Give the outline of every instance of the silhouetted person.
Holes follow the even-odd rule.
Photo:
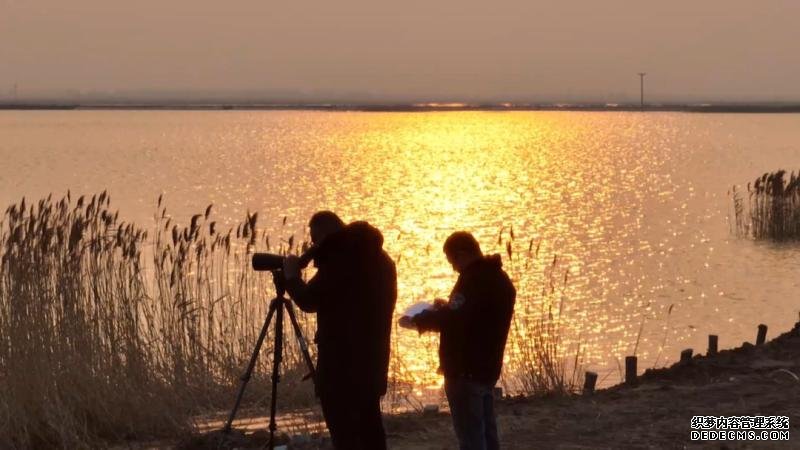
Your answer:
[[[323,211],[312,216],[309,224],[312,241],[315,247],[314,260],[317,272],[307,283],[301,280],[297,257],[286,257],[283,269],[287,280],[287,292],[302,310],[317,313],[317,331],[315,339],[318,351],[316,374],[316,390],[334,447],[338,449],[385,449],[386,445],[379,398],[386,393],[392,317],[397,295],[395,264],[382,248],[383,238],[380,231],[365,222],[356,222],[346,225],[333,212]]]
[[[439,349],[440,365],[445,378],[445,391],[450,408],[454,427],[461,449],[498,449],[499,443],[494,412],[493,389],[501,372],[503,355],[514,307],[516,292],[507,274],[503,271],[500,255],[484,256],[475,238],[467,232],[457,232],[449,236],[444,245],[444,251],[449,261],[459,276],[447,302],[437,300],[434,309],[425,311],[409,320],[420,332],[437,331],[441,332]]]

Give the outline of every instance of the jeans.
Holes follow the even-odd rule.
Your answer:
[[[494,450],[499,449],[499,443],[494,408],[493,387],[485,384],[462,378],[445,378],[445,391],[450,408],[454,429],[458,439],[460,450]]]

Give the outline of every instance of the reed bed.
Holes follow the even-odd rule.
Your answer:
[[[732,226],[738,236],[756,239],[766,239],[779,241],[800,239],[800,175],[791,172],[787,181],[785,169],[770,173],[765,173],[746,186],[746,194],[735,186],[729,192],[732,198],[734,220]]]
[[[159,197],[152,229],[123,222],[112,208],[110,196],[106,192],[90,197],[47,198],[31,204],[24,199],[8,208],[0,222],[0,448],[104,448],[119,441],[173,438],[194,430],[199,418],[229,409],[243,369],[247,364],[274,292],[270,276],[251,271],[250,258],[255,250],[284,254],[303,251],[306,245],[290,237],[272,242],[258,227],[258,215],[248,213],[236,227],[220,231],[211,205],[184,225],[174,222]],[[570,357],[562,340],[566,274],[562,278],[556,257],[545,268],[548,274],[539,298],[520,298],[507,349],[508,360],[503,381],[506,391],[525,394],[574,393],[580,350]],[[312,383],[301,381],[306,369],[290,327],[287,331],[280,394],[281,408],[304,408],[315,404]],[[397,349],[393,347],[389,390],[383,404],[390,410],[421,410],[423,405],[413,394],[410,373]],[[269,402],[272,339],[267,336],[243,402],[244,410],[263,409]],[[526,243],[527,251],[517,252],[512,228],[504,242],[502,229],[498,243],[507,256],[507,266],[519,287],[533,278],[526,274],[538,258],[540,243]],[[307,340],[313,336],[314,320],[298,311],[299,321]],[[532,286],[523,286],[518,292],[534,292]],[[303,432],[306,426],[284,431]]]
[[[528,396],[559,395],[570,395],[578,391],[584,354],[581,340],[571,345],[565,339],[567,289],[569,278],[569,269],[561,266],[557,254],[540,265],[534,264],[543,259],[539,256],[541,241],[530,240],[520,253],[514,250],[521,245],[515,242],[513,228],[509,228],[506,238],[501,228],[497,245],[504,250],[509,263],[507,269],[518,291],[517,306],[510,328],[506,350],[507,359],[501,380],[505,391]],[[544,283],[540,285],[530,285],[538,278],[529,276],[528,271],[542,269]]]
[[[53,200],[51,196],[31,205],[24,200],[7,208],[0,229],[0,448],[81,448],[104,447],[108,442],[169,436],[188,431],[195,414],[215,408],[227,408],[264,319],[272,284],[268,277],[251,272],[248,257],[257,244],[269,247],[269,238],[257,232],[257,215],[248,215],[237,228],[220,234],[211,218],[211,206],[184,227],[172,223],[159,199],[154,233],[121,221],[118,212],[112,211],[108,193],[96,196]],[[247,403],[265,404],[272,345],[268,338],[248,390]],[[287,377],[280,395],[296,404],[313,401],[311,389]],[[301,360],[296,345],[285,350],[286,371],[300,371]],[[271,250],[287,253],[296,250],[292,237]],[[312,332],[308,319],[300,317],[306,333]],[[144,264],[151,257],[153,265]]]

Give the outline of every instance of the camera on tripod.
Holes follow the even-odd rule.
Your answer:
[[[223,429],[223,433],[227,434],[231,432],[233,422],[243,397],[246,386],[252,375],[261,348],[269,327],[274,318],[275,325],[273,351],[270,406],[269,437],[268,448],[273,449],[276,427],[277,390],[283,350],[283,320],[284,310],[288,314],[295,336],[298,341],[304,361],[309,369],[309,374],[305,377],[314,380],[315,376],[314,364],[309,352],[308,346],[296,317],[290,301],[284,297],[285,291],[283,269],[285,256],[276,254],[262,253],[255,253],[252,258],[253,269],[257,271],[271,271],[275,285],[276,296],[270,303],[265,321],[257,340],[256,345],[245,373],[240,379],[239,390],[233,408]],[[301,255],[299,263],[301,268],[305,268],[314,257],[315,247],[312,246]]]
[[[284,255],[265,253],[254,253],[252,259],[252,266],[255,271],[279,271],[283,269]],[[314,257],[315,247],[312,246],[300,256],[300,268],[304,268],[307,267]]]

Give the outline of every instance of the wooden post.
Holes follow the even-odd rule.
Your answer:
[[[761,323],[758,327],[758,333],[756,343],[757,347],[764,344],[766,340],[767,326]]]
[[[681,352],[680,357],[680,363],[685,365],[691,363],[693,352],[694,351],[690,348],[691,349],[686,349]]]
[[[716,335],[709,335],[708,338],[708,347],[707,356],[713,356],[717,354],[718,352],[718,336]]]
[[[627,356],[625,359],[625,366],[626,370],[625,375],[625,383],[628,385],[635,385],[637,382],[637,356]]]
[[[597,379],[598,375],[594,372],[588,371],[585,374],[585,381],[583,389],[583,395],[589,395],[594,392]]]

